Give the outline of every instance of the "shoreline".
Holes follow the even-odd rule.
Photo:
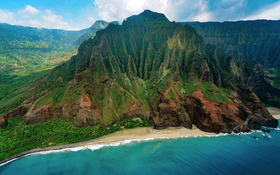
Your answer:
[[[128,143],[134,141],[154,140],[157,139],[168,139],[185,138],[189,138],[211,136],[216,136],[220,134],[209,132],[205,132],[199,129],[189,129],[182,127],[171,127],[161,130],[152,129],[151,127],[145,127],[143,128],[138,128],[126,129],[112,133],[108,135],[102,136],[98,138],[80,142],[73,143],[62,145],[37,148],[32,149],[12,156],[1,161],[0,162],[0,166],[7,164],[22,157],[31,155],[36,154],[42,154],[49,151],[54,152],[70,151],[74,149],[78,150],[87,149],[85,148],[91,149],[90,147],[99,146],[99,148],[106,146],[110,146],[110,144],[117,143],[121,144],[120,142]],[[278,108],[271,107],[267,109],[275,119],[280,119],[280,109]]]
[[[218,133],[206,132],[199,129],[189,129],[182,127],[171,127],[161,130],[152,129],[151,127],[143,127],[145,128],[140,128],[126,129],[112,133],[113,134],[106,135],[98,138],[80,142],[73,143],[62,145],[37,148],[32,149],[12,156],[1,161],[0,162],[0,167],[15,160],[20,158],[34,154],[38,154],[49,151],[56,152],[65,151],[77,148],[81,148],[81,150],[87,147],[93,146],[102,145],[101,147],[115,143],[129,141],[145,140],[164,139],[168,139],[185,138],[189,137],[190,138],[196,137],[211,136],[216,136]]]

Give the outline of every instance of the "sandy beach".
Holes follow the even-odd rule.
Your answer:
[[[280,109],[279,108],[271,107],[266,109],[271,113],[271,114],[274,118],[279,119],[280,119]]]
[[[205,132],[198,129],[189,129],[182,127],[170,127],[166,129],[162,130],[157,130],[150,128],[152,127],[148,127],[146,128],[142,128],[128,129],[122,130],[100,138],[92,140],[92,143],[91,141],[87,141],[87,143],[82,143],[76,146],[78,147],[83,146],[87,146],[91,145],[109,143],[118,142],[126,140],[141,140],[159,138],[175,138],[186,137],[207,136],[213,136],[217,134],[215,133]]]

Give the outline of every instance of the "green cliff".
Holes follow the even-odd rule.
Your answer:
[[[250,78],[248,86],[252,88],[252,89],[264,103],[273,106],[280,107],[280,89],[279,91],[280,83],[280,59],[279,50],[280,46],[279,42],[280,38],[280,21],[258,20],[256,21],[248,21],[226,22],[218,23],[220,22],[207,22],[203,23],[195,22],[191,22],[181,23],[182,25],[187,24],[195,28],[195,29],[204,39],[207,44],[219,46],[218,47],[225,50],[227,54],[233,54],[243,59],[244,64],[243,68],[245,82]],[[264,73],[259,73],[257,77],[254,67],[258,64],[261,64],[260,70]]]

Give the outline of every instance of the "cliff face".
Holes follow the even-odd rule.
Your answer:
[[[258,96],[264,103],[269,104],[276,107],[280,108],[280,89],[275,88],[270,84],[266,78],[265,79],[263,68],[262,70],[262,65],[258,64],[257,63],[254,67],[253,71],[252,71],[250,76],[248,79],[247,83],[254,93],[258,94]]]
[[[214,46],[205,46],[204,41],[192,27],[169,22],[167,18],[162,14],[155,13],[147,10],[136,16],[129,17],[122,25],[111,24],[104,30],[97,32],[95,38],[83,43],[79,48],[77,56],[70,61],[75,61],[76,70],[73,81],[69,82],[67,86],[59,87],[39,100],[36,109],[32,109],[30,116],[26,115],[27,119],[35,118],[28,124],[33,124],[47,120],[51,117],[58,117],[68,121],[73,121],[78,127],[101,124],[106,126],[111,125],[116,121],[133,116],[141,116],[146,118],[155,128],[160,129],[172,126],[183,126],[189,128],[194,124],[199,128],[206,131],[219,132],[244,131],[252,129],[259,129],[261,125],[277,127],[278,122],[262,107],[258,98],[248,87],[243,80],[241,65],[241,60],[236,57],[226,55],[223,51]]]
[[[207,22],[203,23],[195,22],[187,22],[187,24],[195,28],[195,29],[204,39],[207,44],[215,45],[224,50],[229,54],[236,54],[237,56],[245,58],[246,60],[255,61],[259,62],[267,67],[280,67],[279,52],[278,52],[280,36],[280,21],[257,20],[255,21],[248,21],[226,22]],[[185,23],[181,23],[184,25]]]
[[[5,128],[8,126],[8,119],[13,118],[17,118],[17,117],[21,118],[28,110],[28,107],[26,106],[20,106],[11,110],[7,113],[1,116],[0,117],[0,127]]]
[[[280,44],[280,21],[258,20],[256,21],[248,21],[226,22],[221,23],[217,22],[205,22],[207,23],[192,22],[182,23],[183,25],[187,24],[195,28],[195,29],[203,38],[207,44],[215,45],[222,49],[224,49],[227,54],[233,54],[243,59],[243,74],[244,80],[248,82],[248,86],[253,88],[253,90],[263,102],[271,106],[280,107],[280,94],[279,90],[280,84],[280,58],[279,52]],[[256,74],[256,64],[261,64],[266,71],[266,80],[264,80],[263,70],[259,73]]]

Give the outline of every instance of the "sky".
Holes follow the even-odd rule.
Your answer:
[[[169,20],[178,22],[193,21],[207,22],[210,21],[226,21],[249,20],[261,19],[280,20],[280,0],[196,0],[0,0],[0,23],[6,23],[14,25],[31,26],[31,27],[55,29],[74,30],[79,30],[89,28],[96,20],[115,21],[122,23],[123,20],[129,16],[138,14],[147,9],[160,13],[164,13]]]

